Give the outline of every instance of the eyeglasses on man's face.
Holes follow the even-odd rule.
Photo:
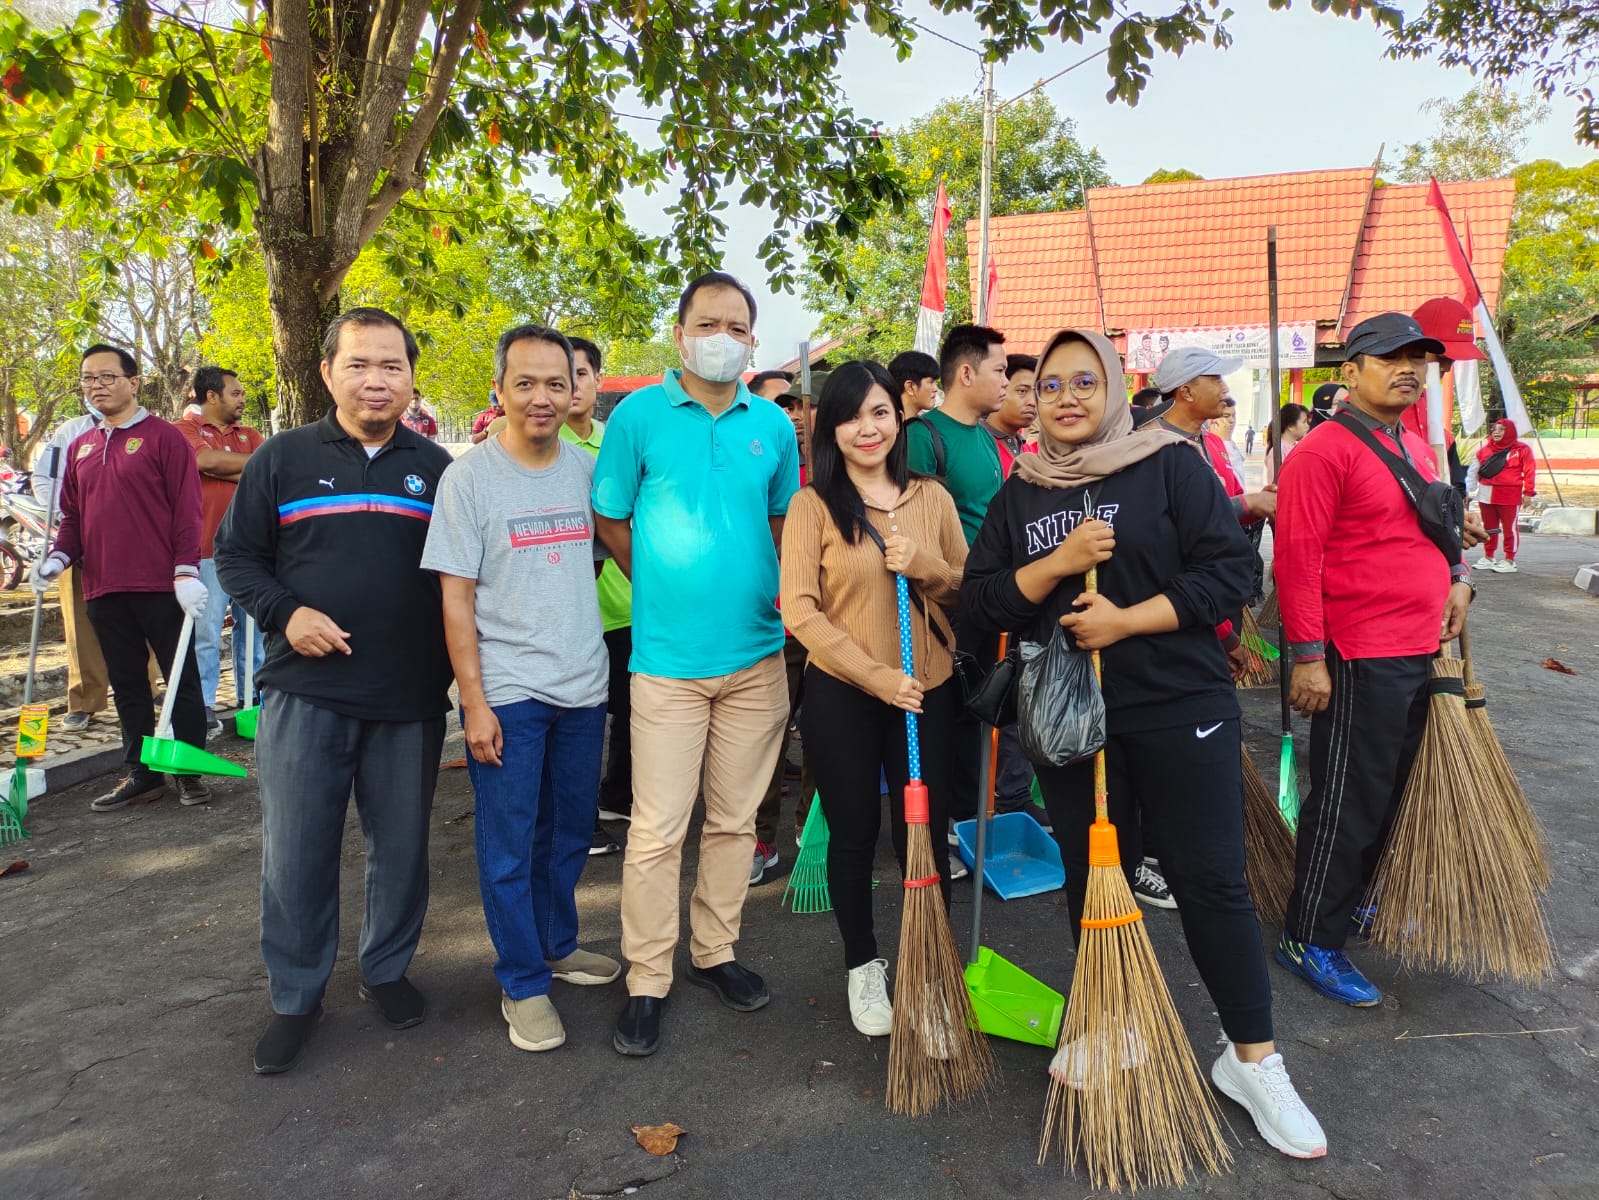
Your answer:
[[[129,375],[106,372],[95,374],[85,374],[80,376],[80,388],[87,390],[97,385],[110,388],[117,380],[133,378]]]

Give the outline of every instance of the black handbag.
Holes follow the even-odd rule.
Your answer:
[[[1384,446],[1364,424],[1346,412],[1332,418],[1352,433],[1373,451],[1389,470],[1414,508],[1422,531],[1437,547],[1451,566],[1462,562],[1464,550],[1464,502],[1459,493],[1446,482],[1426,480],[1409,460]]]
[[[941,627],[935,621],[928,621],[933,635],[953,658],[953,674],[961,691],[962,703],[969,714],[990,725],[1006,725],[1016,719],[1017,652],[1013,647],[999,662],[987,667],[970,654],[950,644]],[[886,557],[886,542],[862,512],[858,517],[862,529]],[[910,601],[920,615],[926,616],[925,603],[915,587],[907,581]]]
[[[1508,449],[1502,449],[1489,456],[1478,468],[1478,479],[1486,481],[1497,477],[1506,467],[1509,453]]]

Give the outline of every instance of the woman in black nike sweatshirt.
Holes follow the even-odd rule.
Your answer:
[[[1251,584],[1251,550],[1216,475],[1180,436],[1151,423],[1134,433],[1120,360],[1113,346],[1097,332],[1066,330],[1052,337],[1038,361],[1039,454],[1023,456],[993,501],[967,562],[960,602],[976,620],[1029,641],[1046,644],[1057,624],[1071,631],[1081,649],[1101,649],[1107,722],[1108,796],[1112,823],[1127,829],[1134,813],[1160,831],[1163,871],[1177,899],[1190,951],[1230,1042],[1211,1071],[1218,1088],[1248,1108],[1263,1136],[1280,1151],[1300,1158],[1325,1154],[1325,1135],[1294,1091],[1272,1039],[1271,994],[1254,906],[1245,883],[1239,705],[1215,626],[1244,606]],[[1092,761],[1060,768],[1037,766],[1037,778],[1065,861],[1067,896],[1075,938],[1082,918],[1088,865],[1087,833],[1094,816]],[[1069,1081],[1082,1076],[1063,1047],[1051,1069]],[[1131,838],[1120,845],[1127,870],[1140,860]],[[1084,575],[1098,564],[1098,594],[1086,594]],[[1135,1065],[1143,1051],[1129,1043],[1124,1066]]]

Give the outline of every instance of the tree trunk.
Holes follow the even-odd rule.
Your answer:
[[[337,298],[325,306],[318,300],[318,279],[321,272],[305,261],[304,249],[311,240],[299,234],[296,246],[286,249],[263,238],[277,379],[277,420],[280,428],[290,428],[320,420],[331,406],[331,398],[320,376],[322,332],[340,309]]]

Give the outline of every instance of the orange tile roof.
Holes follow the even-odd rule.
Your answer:
[[[1278,225],[1281,321],[1315,321],[1321,343],[1337,342],[1350,317],[1391,308],[1409,311],[1428,296],[1456,293],[1434,215],[1425,205],[1427,185],[1375,188],[1371,167],[1091,190],[1087,210],[992,218],[989,244],[1000,275],[991,320],[1017,349],[1035,349],[1062,325],[1102,326],[1112,331],[1264,323],[1267,318],[1265,248],[1267,226]],[[1443,185],[1462,233],[1469,213],[1479,277],[1491,307],[1497,298],[1514,190],[1512,179]],[[975,288],[978,268],[978,222],[967,222],[969,273]]]
[[[1366,317],[1385,311],[1413,311],[1422,301],[1440,295],[1459,296],[1459,285],[1444,253],[1441,229],[1436,212],[1427,205],[1428,185],[1381,187],[1373,194],[1371,214],[1364,231],[1342,334]],[[1469,221],[1474,272],[1491,312],[1497,307],[1516,185],[1512,178],[1440,184],[1456,228],[1464,241]]]

